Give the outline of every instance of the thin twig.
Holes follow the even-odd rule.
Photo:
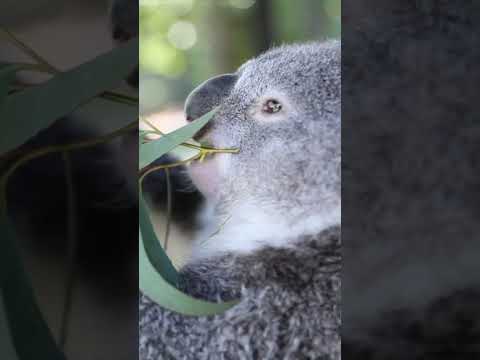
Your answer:
[[[5,28],[0,26],[0,33],[4,33],[5,37],[31,57],[36,60],[39,64],[19,63],[21,70],[30,70],[44,72],[54,75],[62,72],[54,66],[36,52],[30,47],[22,41],[15,36],[12,32]],[[123,103],[129,105],[138,106],[138,98],[132,97],[128,95],[123,94],[112,91],[106,91],[98,95],[99,96],[107,100]]]
[[[62,349],[64,349],[66,344],[71,316],[71,312],[73,301],[73,294],[76,281],[76,256],[78,248],[76,216],[76,201],[73,177],[72,163],[68,151],[62,152],[65,168],[67,205],[67,244],[68,248],[67,253],[67,277],[65,285],[65,291],[59,335],[59,344]]]
[[[169,236],[170,234],[171,221],[172,209],[172,192],[170,175],[170,171],[167,167],[166,169],[164,169],[166,177],[167,197],[167,217],[165,231],[164,244],[164,248],[165,252],[167,252]]]
[[[119,102],[127,105],[138,106],[139,99],[128,95],[116,92],[110,91],[105,91],[98,96],[107,100],[113,101],[115,102]]]
[[[87,148],[107,142],[132,130],[137,129],[138,125],[138,121],[135,121],[109,134],[80,142],[71,144],[51,146],[47,146],[28,153],[23,156],[12,165],[4,174],[0,179],[0,189],[5,189],[9,178],[19,167],[31,160],[48,154]],[[4,199],[4,206],[6,206],[6,199]]]
[[[38,54],[32,49],[19,39],[11,32],[7,29],[3,27],[0,27],[0,32],[3,32],[7,39],[11,41],[15,45],[21,49],[40,64],[44,66],[48,71],[57,72],[59,71],[45,59]]]
[[[28,63],[20,62],[15,62],[10,64],[18,66],[18,71],[32,71],[45,73],[53,75],[58,73],[55,69],[50,69],[46,68],[43,64]]]
[[[159,135],[165,136],[163,135],[166,135],[153,124],[150,121],[143,117],[139,118],[148,125]]]
[[[201,153],[200,153],[188,159],[169,164],[165,164],[145,167],[140,170],[139,182],[141,183],[146,176],[152,172],[159,170],[166,169],[168,169],[176,167],[183,165],[187,165],[191,162],[198,159],[201,155]]]
[[[227,222],[231,219],[232,215],[230,213],[223,221],[219,226],[217,230],[212,233],[207,239],[200,243],[200,245],[201,245],[211,238],[219,234],[223,229]]]
[[[183,142],[178,145],[190,148],[201,151],[202,150],[208,150],[208,152],[212,153],[216,152],[231,153],[235,153],[239,151],[236,149],[219,149],[206,147],[188,143],[189,142]],[[152,123],[144,117],[140,117],[140,120],[150,126],[153,130],[154,131],[143,130],[147,133],[151,133],[159,135],[168,137],[168,134],[163,132],[159,129]]]
[[[195,148],[199,150],[199,153],[185,160],[175,162],[170,164],[154,165],[150,165],[145,167],[140,170],[140,176],[139,181],[141,182],[145,176],[154,171],[163,169],[167,169],[177,167],[183,165],[187,165],[196,160],[202,160],[210,154],[217,153],[227,153],[234,154],[239,152],[239,149],[230,149],[212,148],[193,145],[192,144],[182,143],[180,146],[190,145]]]

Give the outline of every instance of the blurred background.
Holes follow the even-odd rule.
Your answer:
[[[233,71],[246,60],[257,55],[272,46],[292,42],[318,40],[340,36],[341,20],[341,0],[303,0],[299,1],[283,0],[140,0],[140,105],[142,113],[149,113],[181,108],[184,100],[188,94],[196,85],[217,74]]]

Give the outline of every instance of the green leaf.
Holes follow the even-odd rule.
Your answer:
[[[48,81],[7,97],[0,107],[0,154],[12,150],[25,142],[41,130],[49,126],[58,119],[70,113],[75,109],[99,94],[119,84],[130,72],[138,62],[138,39],[134,39],[124,46],[116,48],[108,53],[104,54],[69,71],[58,74]]]
[[[143,293],[159,305],[172,311],[178,312],[187,315],[205,316],[222,313],[236,304],[238,302],[213,303],[195,299],[183,293],[176,288],[178,281],[178,274],[162,248],[157,238],[150,220],[145,202],[141,194],[139,192],[139,221],[140,225],[139,238],[139,286]]]
[[[144,139],[148,134],[152,133],[151,131],[141,130],[139,130],[139,136],[140,140]]]
[[[161,306],[172,311],[192,316],[204,316],[217,314],[221,314],[236,304],[238,302],[213,303],[200,300],[191,297],[181,292],[164,279],[155,269],[150,262],[145,250],[145,243],[147,242],[145,238],[149,234],[140,233],[139,240],[139,284],[140,290],[152,300]]]
[[[200,153],[200,150],[185,146],[181,145],[180,145],[169,151],[169,154],[173,156],[176,161],[182,161],[190,159],[194,157]],[[191,141],[187,142],[191,144]],[[199,143],[198,146],[200,145]]]
[[[4,306],[3,295],[0,288],[0,359],[18,360],[17,354],[15,349],[8,324],[7,316],[6,311]]]
[[[162,136],[157,140],[151,141],[145,144],[140,144],[139,159],[139,169],[141,169],[148,165],[163,155],[169,152],[175,148],[180,144],[190,139],[211,120],[216,110],[214,109],[189,124],[166,135]]]
[[[157,238],[149,217],[146,204],[141,193],[139,193],[139,221],[140,231],[143,236],[145,249],[150,263],[153,265],[157,272],[161,274],[164,279],[174,286],[176,286],[178,282],[178,278],[177,273],[173,265],[161,246]]]
[[[187,315],[204,316],[222,313],[236,304],[238,302],[213,303],[195,299],[183,293],[176,288],[178,281],[178,274],[160,244],[157,238],[149,217],[147,207],[140,191],[139,196],[139,221],[140,225],[139,236],[139,286],[142,292],[159,305],[170,310]],[[181,159],[190,158],[199,152],[193,149],[179,145],[190,139],[204,126],[210,121],[216,110],[216,108],[188,125],[177,130],[145,144],[140,144],[139,165],[140,170],[166,153],[173,153]],[[139,137],[143,137],[147,133],[140,131]]]
[[[2,103],[8,92],[9,85],[14,78],[15,74],[18,69],[18,66],[14,65],[10,65],[0,64],[0,107]]]
[[[0,287],[8,326],[11,334],[11,338],[17,354],[20,360],[35,360],[39,359],[60,360],[65,360],[63,353],[59,350],[47,325],[35,301],[34,294],[27,275],[23,268],[16,242],[16,234],[6,214],[0,214],[0,238],[1,242],[0,261]]]

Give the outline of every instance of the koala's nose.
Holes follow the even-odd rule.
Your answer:
[[[185,103],[185,109],[186,120],[190,122],[198,118],[211,110],[220,104],[225,97],[229,95],[230,92],[237,80],[237,75],[233,74],[224,74],[212,78],[206,81],[194,89],[189,95]]]

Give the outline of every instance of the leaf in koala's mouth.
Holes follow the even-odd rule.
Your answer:
[[[208,125],[210,124],[207,124],[199,130],[193,137],[193,139],[201,144],[204,143],[208,143],[208,140],[204,139],[205,136],[208,132],[211,126]]]
[[[213,148],[211,149],[215,148],[212,143],[206,140],[202,140],[197,143],[199,143],[201,147],[206,148]]]
[[[215,111],[215,109],[191,123],[168,134],[160,134],[161,136],[159,139],[140,145],[139,160],[139,169],[142,169],[163,155],[171,151],[180,145],[185,145],[186,140],[187,141],[204,126],[205,126],[212,117]]]

